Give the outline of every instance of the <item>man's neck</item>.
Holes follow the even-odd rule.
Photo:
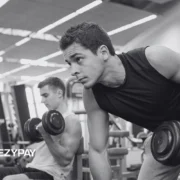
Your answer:
[[[112,56],[106,63],[108,64],[105,64],[105,69],[100,81],[100,83],[106,86],[111,87],[117,87],[123,84],[123,83],[125,79],[125,75],[126,76],[124,67],[119,57],[117,56]]]
[[[62,114],[66,113],[68,111],[67,104],[64,102],[62,102],[57,109],[57,111],[58,111]]]

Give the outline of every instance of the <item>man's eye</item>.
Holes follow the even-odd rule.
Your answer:
[[[77,57],[76,60],[77,62],[81,62],[82,58],[81,57]]]

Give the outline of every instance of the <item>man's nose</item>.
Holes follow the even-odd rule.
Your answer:
[[[45,102],[45,98],[41,98],[41,103],[44,103]]]
[[[77,76],[79,74],[79,70],[78,65],[74,64],[72,64],[71,67],[71,75],[73,76]]]

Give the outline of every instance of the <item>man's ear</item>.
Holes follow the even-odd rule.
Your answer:
[[[108,49],[106,45],[101,45],[97,50],[97,56],[98,54],[101,58],[102,57],[103,60],[106,61],[109,59],[110,54]]]
[[[58,97],[61,97],[59,98],[63,97],[63,91],[60,89],[57,90]]]

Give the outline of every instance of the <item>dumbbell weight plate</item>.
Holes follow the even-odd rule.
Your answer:
[[[31,118],[33,119],[29,119],[25,122],[24,126],[24,130],[26,134],[29,138],[31,141],[36,142],[42,141],[43,139],[41,135],[36,128],[36,126],[42,121],[38,118]]]
[[[58,111],[54,110],[51,110],[47,112],[43,115],[42,119],[42,123],[45,130],[47,132],[52,135],[56,135],[60,134],[64,131],[65,125],[64,119],[62,115]]]
[[[3,164],[5,166],[10,166],[14,164],[15,163],[14,158],[13,156],[9,156],[5,157],[6,156],[2,156],[1,158],[0,156],[0,164]]]
[[[180,154],[179,156],[180,148],[180,122],[176,121],[168,121],[170,122],[165,122],[156,129],[152,137],[151,144],[151,148],[153,157],[159,162],[165,165],[174,166],[179,165],[180,163]]]
[[[154,138],[154,143],[157,154],[162,155],[164,155],[171,149],[172,145],[172,135],[170,131],[166,129],[166,131],[164,128],[164,130],[157,132]]]

